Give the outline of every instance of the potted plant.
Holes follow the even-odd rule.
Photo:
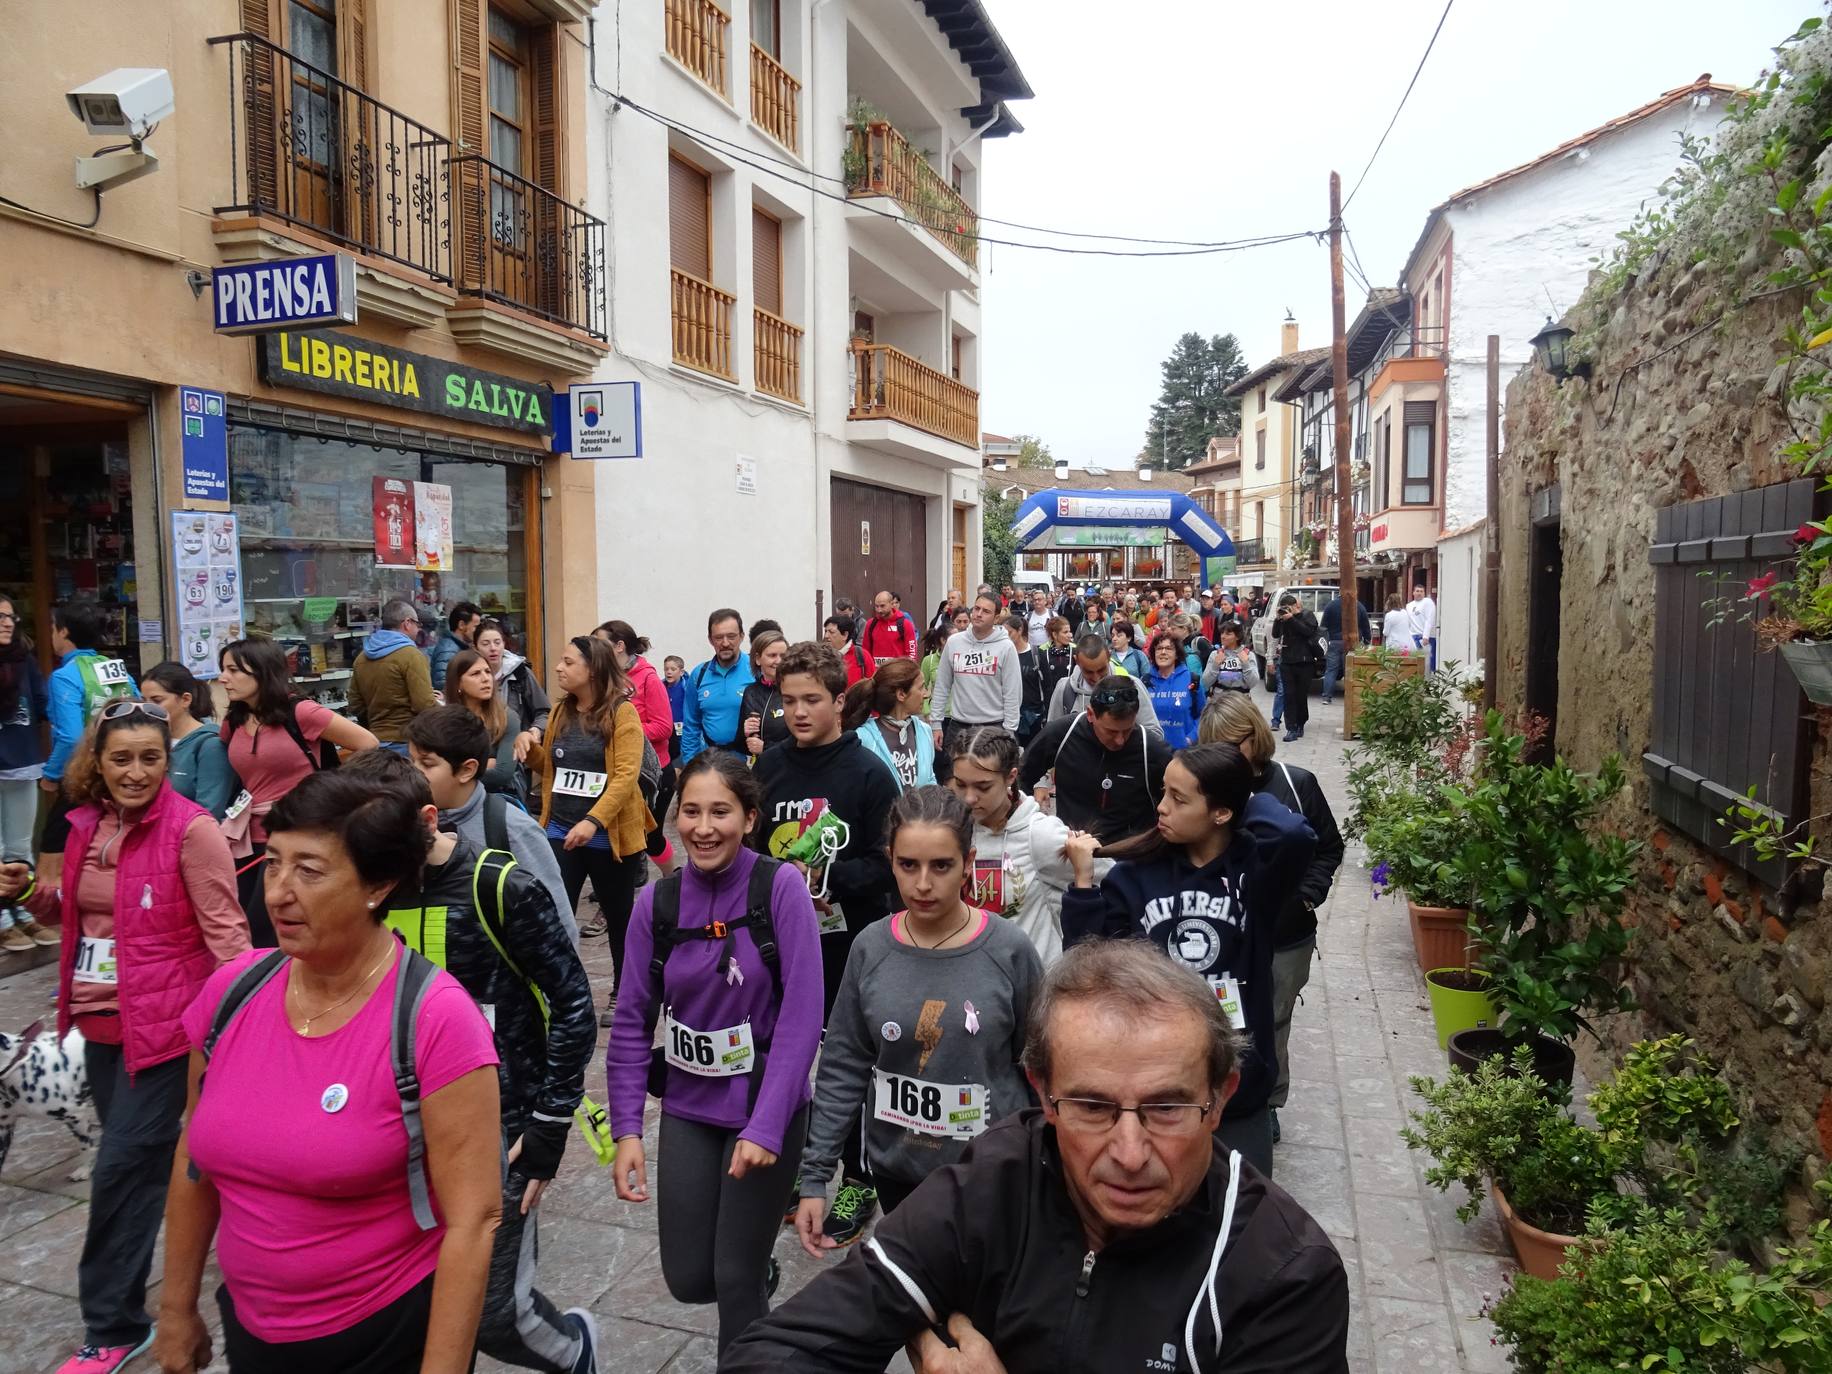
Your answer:
[[[1739,619],[1755,618],[1755,637],[1762,648],[1779,649],[1808,699],[1818,705],[1832,705],[1832,582],[1826,577],[1832,566],[1832,519],[1800,525],[1793,539],[1798,550],[1786,576],[1772,570],[1749,580],[1742,600],[1749,604]],[[1722,599],[1712,623],[1717,624],[1730,612]]]
[[[1508,728],[1500,712],[1490,711],[1484,723],[1480,762],[1469,782],[1446,785],[1442,795],[1469,823],[1468,837],[1445,861],[1468,887],[1481,944],[1474,967],[1487,974],[1501,1017],[1498,1027],[1458,1032],[1449,1045],[1452,1063],[1464,1068],[1523,1043],[1530,1045],[1543,1075],[1569,1082],[1575,1056],[1569,1043],[1580,1030],[1594,1033],[1593,1016],[1634,1007],[1623,971],[1629,932],[1620,920],[1640,846],[1601,827],[1601,812],[1625,783],[1619,758],[1607,758],[1594,776],[1579,774],[1561,759],[1543,765],[1526,761],[1527,737]]]

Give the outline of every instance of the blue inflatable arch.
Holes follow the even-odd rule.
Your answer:
[[[1030,496],[1020,505],[1011,530],[1022,548],[1054,526],[1162,525],[1173,531],[1205,559],[1234,556],[1235,548],[1229,534],[1189,497],[1181,492],[1102,491],[1047,489]]]

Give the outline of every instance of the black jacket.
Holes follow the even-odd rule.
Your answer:
[[[1041,658],[1042,686],[1042,697],[1046,707],[1053,694],[1058,683],[1070,673],[1074,663],[1074,649],[1071,645],[1043,647],[1037,646]]]
[[[480,850],[461,836],[445,864],[426,867],[419,892],[389,898],[389,923],[403,939],[449,972],[487,1013],[498,1052],[502,1123],[506,1140],[520,1134],[532,1112],[554,1120],[568,1120],[583,1094],[585,1073],[596,1048],[597,1026],[590,982],[551,895],[531,870],[518,865],[508,873],[502,903],[504,945],[513,961],[545,998],[552,1021],[550,1029],[527,985],[506,965],[482,927],[473,899],[473,879]],[[416,935],[417,921],[407,914],[437,908],[445,909],[444,956]]]
[[[1163,795],[1163,773],[1174,752],[1158,733],[1138,726],[1125,746],[1117,752],[1106,751],[1088,724],[1085,711],[1076,711],[1046,723],[1031,740],[1022,759],[1020,789],[1030,793],[1053,767],[1056,771],[1056,814],[1071,827],[1090,831],[1104,843],[1112,843],[1153,828],[1158,801]]]
[[[993,1346],[1009,1374],[1342,1374],[1347,1370],[1348,1288],[1343,1262],[1320,1227],[1289,1195],[1242,1160],[1233,1218],[1215,1281],[1223,1337],[1218,1358],[1206,1283],[1230,1180],[1229,1156],[1218,1147],[1193,1201],[1155,1226],[1092,1252],[1067,1190],[1054,1133],[1038,1110],[1003,1120],[977,1140],[961,1162],[940,1168],[879,1224],[872,1239],[747,1330],[719,1361],[722,1374],[861,1374],[882,1370],[905,1341],[956,1311],[966,1315]],[[1186,1318],[1196,1304],[1195,1353],[1185,1348]],[[921,1294],[927,1313],[896,1272]]]
[[[761,717],[760,736],[765,748],[790,739],[780,689],[777,685],[753,681],[745,686],[742,693],[739,717],[741,742],[744,721],[753,716]]]
[[[552,704],[535,673],[527,662],[523,661],[504,677],[499,685],[507,706],[517,715],[524,729],[539,729],[544,732],[549,722]]]
[[[1316,844],[1300,883],[1288,893],[1280,909],[1274,945],[1281,949],[1312,937],[1317,929],[1315,910],[1327,898],[1345,851],[1344,841],[1326,797],[1314,773],[1302,768],[1273,761],[1259,783],[1258,794],[1273,797],[1305,818],[1317,836]]]
[[[1287,618],[1275,619],[1270,631],[1273,636],[1281,640],[1283,645],[1281,663],[1293,668],[1314,667],[1323,663],[1325,655],[1318,623],[1310,611],[1301,606],[1295,614]]]
[[[755,774],[764,792],[764,805],[754,847],[777,859],[824,812],[832,812],[848,827],[848,842],[830,863],[828,898],[840,907],[848,929],[855,932],[889,914],[897,893],[884,845],[885,821],[901,789],[890,769],[849,731],[830,744],[803,748],[791,740],[767,748],[756,761]]]

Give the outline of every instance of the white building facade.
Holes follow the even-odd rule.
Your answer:
[[[1020,131],[1003,102],[1031,92],[978,0],[741,0],[728,11],[709,0],[658,0],[597,13],[588,124],[591,207],[609,223],[611,350],[598,378],[641,382],[643,458],[600,462],[596,494],[600,606],[654,640],[654,653],[704,658],[706,612],[732,604],[746,619],[776,618],[792,640],[812,636],[838,595],[866,604],[880,587],[895,590],[918,622],[947,588],[979,581],[981,288],[977,214],[984,140]]]

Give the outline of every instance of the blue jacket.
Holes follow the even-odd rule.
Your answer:
[[[1342,621],[1343,606],[1339,596],[1325,606],[1320,615],[1320,627],[1326,639],[1333,641],[1344,640]],[[1357,618],[1359,642],[1365,648],[1371,641],[1371,624],[1369,614],[1357,599]]]
[[[97,650],[86,648],[72,650],[64,656],[50,678],[49,718],[52,726],[52,747],[49,759],[45,763],[43,777],[61,781],[70,756],[89,725],[84,705],[85,690],[81,660],[106,657]],[[137,688],[129,693],[138,697]]]
[[[1237,980],[1251,1051],[1241,1056],[1241,1083],[1223,1115],[1239,1118],[1262,1109],[1277,1078],[1278,1060],[1274,1033],[1272,960],[1283,898],[1302,884],[1318,837],[1303,817],[1267,793],[1250,797],[1223,853],[1205,867],[1191,866],[1180,847],[1154,859],[1118,861],[1097,888],[1071,887],[1064,895],[1061,918],[1065,949],[1089,938],[1138,938],[1151,941],[1177,962],[1208,978],[1230,975]]]
[[[240,782],[228,761],[227,748],[213,722],[206,722],[205,726],[173,742],[171,749],[168,777],[174,791],[206,808],[215,820],[220,820],[240,789]]]
[[[1113,661],[1118,663],[1129,675],[1142,679],[1147,678],[1150,668],[1144,651],[1135,646],[1128,649],[1122,654],[1115,656]]]
[[[933,731],[923,719],[911,718],[911,726],[915,739],[918,772],[915,785],[920,786],[935,784]],[[899,791],[904,790],[895,762],[881,730],[873,718],[854,731],[865,749],[883,761],[894,777],[899,777]]]
[[[365,638],[362,652],[372,660],[379,660],[403,648],[414,646],[414,639],[397,630],[387,629],[376,629]]]
[[[50,705],[48,686],[35,658],[28,653],[17,666],[20,677],[19,699],[11,718],[0,725],[0,772],[30,769],[42,764],[38,725],[48,718]]]
[[[1164,734],[1165,742],[1173,749],[1180,749],[1198,743],[1197,725],[1203,708],[1203,695],[1198,674],[1192,672],[1188,666],[1180,666],[1166,675],[1155,667],[1143,680],[1151,695],[1153,707]]]
[[[694,668],[686,679],[682,738],[680,759],[684,763],[710,745],[731,747],[736,743],[741,727],[741,703],[744,687],[753,680],[749,657],[741,654],[730,668],[722,668],[716,659],[706,661]]]
[[[468,647],[447,629],[440,634],[429,652],[431,680],[436,691],[443,691],[447,672],[451,662],[458,654]]]

